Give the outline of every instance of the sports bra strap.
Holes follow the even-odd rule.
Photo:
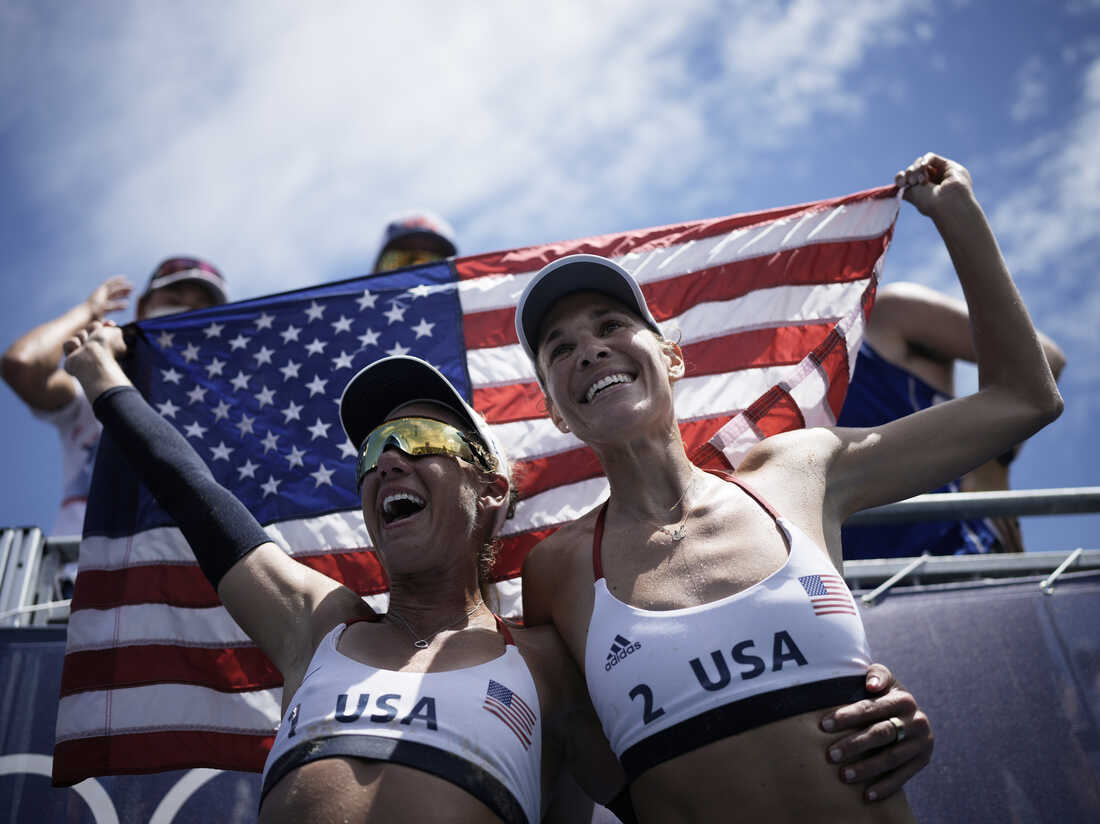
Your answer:
[[[501,617],[495,613],[493,613],[499,632],[503,637],[507,645],[515,645],[513,637],[508,627]]]
[[[604,577],[602,566],[601,549],[607,510],[609,501],[605,501],[599,511],[594,528],[592,556],[594,581],[598,581]],[[747,484],[736,477],[732,472],[718,469],[708,469],[707,472],[734,484],[738,486],[771,516],[774,520],[778,520],[780,516],[769,503]]]
[[[769,514],[774,520],[778,520],[780,517],[778,513],[767,501],[745,482],[739,479],[731,472],[723,470],[706,470],[717,477],[721,478],[738,486]]]

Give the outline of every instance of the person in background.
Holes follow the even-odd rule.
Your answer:
[[[839,426],[864,427],[880,425],[955,397],[954,365],[956,361],[977,362],[966,303],[915,283],[900,282],[881,287],[870,317],[843,408],[837,422]],[[959,554],[1024,551],[1018,521],[1015,517],[856,526],[845,526],[841,532],[845,559],[917,556],[921,554]],[[1009,490],[1009,466],[1019,450],[1020,444],[935,491],[940,492],[976,492]],[[1064,353],[1054,341],[1039,331],[1039,341],[1056,380],[1067,362]]]
[[[92,322],[126,309],[133,286],[124,276],[114,276],[103,282],[87,298],[59,316],[28,331],[9,346],[0,363],[4,379],[36,417],[56,426],[61,441],[63,494],[60,509],[50,531],[52,535],[80,535],[95,454],[101,429],[78,383],[62,369],[62,343]],[[137,303],[136,316],[138,320],[225,303],[227,296],[224,278],[211,263],[192,257],[172,257],[157,266]]]
[[[457,254],[453,228],[441,217],[429,211],[421,210],[404,213],[391,219],[384,229],[379,251],[373,269],[375,273],[392,271],[410,266],[438,261]]]

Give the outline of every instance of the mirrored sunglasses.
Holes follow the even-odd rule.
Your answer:
[[[486,463],[473,448],[463,432],[451,425],[430,418],[409,417],[395,419],[382,424],[370,432],[359,451],[356,476],[356,489],[360,489],[365,476],[376,467],[385,449],[390,446],[394,446],[411,457],[434,455],[453,456],[484,467]]]

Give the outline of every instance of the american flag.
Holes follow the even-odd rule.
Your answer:
[[[799,580],[810,599],[815,615],[823,615],[843,613],[852,614],[857,614],[852,597],[842,577],[834,574],[815,574],[817,575],[801,576]]]
[[[515,518],[507,522],[494,575],[506,615],[518,613],[520,564],[531,545],[600,502],[607,489],[594,453],[546,419],[534,372],[514,334],[514,304],[539,267],[565,254],[584,252],[607,255],[635,274],[659,323],[684,348],[688,375],[675,385],[680,426],[693,459],[703,466],[733,467],[753,444],[769,434],[807,425],[832,424],[840,409],[900,200],[893,186],[811,204],[468,257],[142,322],[132,345],[129,373],[152,404],[190,440],[220,481],[242,499],[278,543],[303,562],[343,581],[384,610],[385,579],[371,553],[354,489],[354,450],[339,427],[336,402],[347,379],[365,364],[388,354],[411,353],[434,363],[482,411],[515,464],[521,497]],[[182,536],[143,488],[128,475],[108,437],[100,445],[71,614],[54,755],[54,783],[71,784],[88,776],[205,766],[259,771],[279,718],[281,676],[228,616],[199,570]]]
[[[525,750],[530,747],[536,716],[530,707],[522,698],[500,683],[490,679],[482,708],[501,720],[519,739]]]

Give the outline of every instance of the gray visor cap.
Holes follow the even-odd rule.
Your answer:
[[[575,292],[592,291],[608,295],[621,303],[634,312],[655,332],[660,333],[659,327],[648,307],[640,287],[628,272],[612,260],[593,254],[575,254],[558,259],[543,267],[528,284],[518,301],[515,318],[517,336],[529,358],[534,362],[540,328],[545,317],[559,299]]]

